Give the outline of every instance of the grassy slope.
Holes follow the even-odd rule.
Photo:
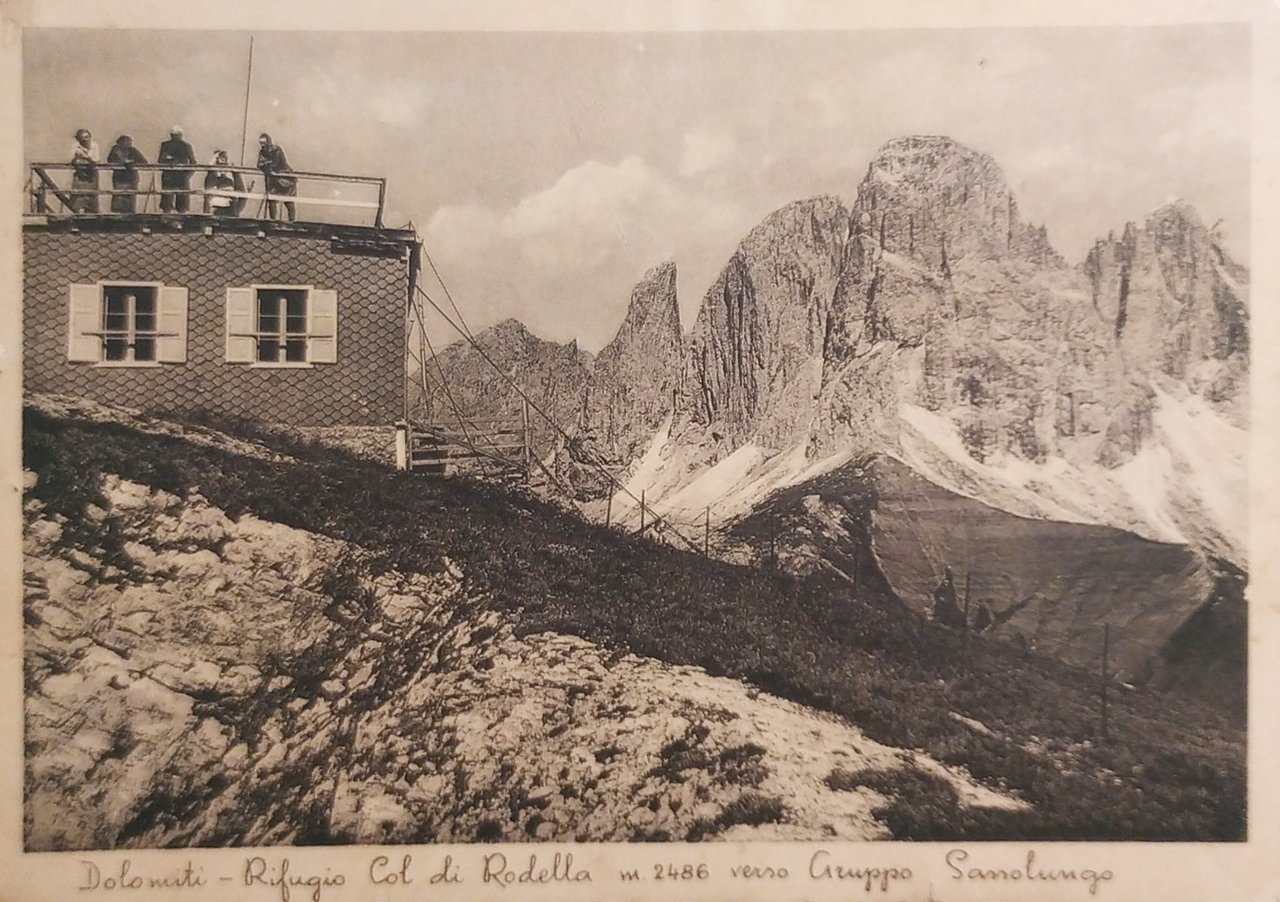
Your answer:
[[[945,800],[931,804],[907,792],[889,820],[903,838],[1240,839],[1244,832],[1244,735],[1210,709],[1147,691],[1114,699],[1111,742],[1094,746],[1097,700],[1088,675],[1048,660],[1024,656],[997,643],[977,643],[969,664],[956,637],[920,622],[873,583],[852,599],[848,587],[819,577],[802,580],[717,562],[595,526],[537,500],[463,479],[439,481],[401,473],[226,419],[211,424],[228,432],[249,435],[297,456],[297,465],[257,460],[121,426],[55,419],[29,409],[24,418],[26,466],[41,473],[35,493],[52,508],[81,523],[83,506],[95,498],[95,474],[107,472],[179,494],[195,489],[233,516],[246,512],[362,545],[398,569],[434,572],[445,554],[459,563],[475,588],[490,593],[493,606],[516,612],[526,631],[555,630],[753,681],[764,689],[847,717],[879,741],[923,749],[948,762],[965,765],[980,779],[1016,789],[1035,805],[1034,814],[973,813]],[[982,721],[997,734],[988,736],[955,721],[951,711]],[[85,526],[78,540],[102,545],[112,540]]]
[[[850,576],[875,595],[893,593],[885,574],[893,574],[898,593],[914,591],[915,611],[927,604],[938,579],[935,567],[949,558],[955,565],[957,588],[968,591],[967,577],[972,575],[972,597],[990,601],[998,618],[1001,598],[1011,627],[1000,636],[1007,643],[1018,633],[1038,635],[1040,648],[1052,648],[1054,656],[1086,668],[1098,666],[1103,616],[1124,628],[1112,634],[1112,670],[1126,658],[1133,667],[1127,681],[1196,698],[1243,725],[1247,707],[1247,621],[1244,594],[1248,574],[1224,561],[1211,558],[1204,567],[1214,580],[1211,594],[1198,579],[1199,557],[1184,546],[1156,543],[1110,527],[1022,518],[933,485],[891,458],[869,455],[833,471],[776,492],[730,528],[730,537],[753,547],[763,557],[776,547],[783,558],[810,570],[820,561]],[[809,510],[809,501],[819,497],[836,523],[824,528]]]

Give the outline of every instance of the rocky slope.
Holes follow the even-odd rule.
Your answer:
[[[702,670],[606,649],[587,639],[546,632],[518,635],[513,616],[492,609],[470,573],[445,556],[430,573],[373,567],[362,547],[244,512],[231,516],[196,491],[174,493],[109,474],[69,488],[33,454],[25,508],[26,848],[32,851],[193,845],[506,840],[600,841],[651,838],[886,838],[888,828],[877,813],[892,793],[830,783],[833,772],[923,773],[949,790],[960,809],[1022,811],[1028,806],[922,754],[872,741],[854,725]],[[291,464],[264,447],[203,430],[195,438],[242,457]],[[70,489],[95,499],[75,518],[40,500]],[[100,422],[129,421],[183,441],[192,433],[93,409]],[[84,417],[78,406],[54,405],[61,415]]]
[[[977,634],[971,658],[957,635],[904,607],[870,554],[842,562],[836,541],[824,565],[803,576],[711,560],[585,521],[524,492],[479,481],[407,474],[261,426],[202,417],[198,424],[45,396],[24,409],[25,841],[32,851],[162,845],[524,839],[844,838],[1239,839],[1244,833],[1244,747],[1240,726],[1219,708],[1140,687],[1113,698],[1113,743],[1096,746],[1096,676]],[[1175,686],[1207,649],[1177,640],[1154,682]],[[803,516],[857,526],[801,499]],[[855,515],[861,502],[826,487],[827,498]]]

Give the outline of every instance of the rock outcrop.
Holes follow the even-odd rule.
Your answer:
[[[814,414],[822,367],[815,364],[823,358],[829,337],[829,319],[848,230],[848,212],[837,198],[821,197],[794,203],[771,214],[744,239],[705,296],[690,337],[688,392],[685,411],[693,421],[722,436],[730,449],[757,435],[769,442],[781,441],[808,427]]]
[[[668,261],[648,271],[633,290],[625,318],[615,338],[597,354],[586,383],[582,418],[577,428],[612,462],[628,463],[636,458],[666,416],[670,414],[680,390],[684,357],[683,338],[676,292],[676,265]]]
[[[578,419],[592,356],[578,348],[575,340],[563,345],[536,337],[517,320],[507,319],[475,335],[477,349],[464,340],[444,348],[426,367],[427,405],[432,421],[456,424],[459,412],[467,420],[500,420],[510,424],[521,424],[522,400],[513,383],[559,424],[571,424]],[[561,441],[561,436],[543,417],[531,412],[529,422],[533,451],[541,457],[548,455]]]
[[[1248,272],[1227,256],[1217,235],[1204,225],[1195,209],[1184,202],[1174,201],[1153,212],[1142,226],[1127,224],[1120,239],[1110,236],[1094,245],[1083,266],[1094,307],[1114,335],[1116,347],[1127,368],[1184,383],[1242,424],[1247,413],[1248,327],[1247,292]]]

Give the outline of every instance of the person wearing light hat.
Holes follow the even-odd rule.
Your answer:
[[[161,175],[162,196],[160,205],[163,212],[174,212],[185,213],[189,211],[191,170],[180,170],[176,171],[164,170]],[[179,125],[174,125],[171,130],[169,139],[161,143],[157,163],[166,166],[196,166],[196,160],[192,146],[183,139],[183,128]]]
[[[73,168],[72,189],[69,200],[71,211],[75,213],[99,213],[97,165],[100,159],[99,148],[88,129],[81,128],[76,131],[75,136],[76,142],[73,146],[71,163]]]

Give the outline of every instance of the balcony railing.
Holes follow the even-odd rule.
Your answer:
[[[261,170],[238,166],[140,164],[129,167],[119,164],[97,163],[93,183],[75,180],[76,165],[68,163],[31,163],[28,187],[31,214],[52,217],[88,216],[126,218],[139,214],[232,217],[252,219],[287,219],[288,205],[298,211],[298,221],[382,227],[387,180],[379,178],[301,171],[274,174],[271,179],[289,178],[295,187],[288,193],[269,190],[269,181]],[[137,174],[136,186],[113,186],[112,172],[129,170]],[[235,187],[204,186],[210,172],[224,173],[235,182]],[[187,173],[189,187],[165,187],[164,173]]]

